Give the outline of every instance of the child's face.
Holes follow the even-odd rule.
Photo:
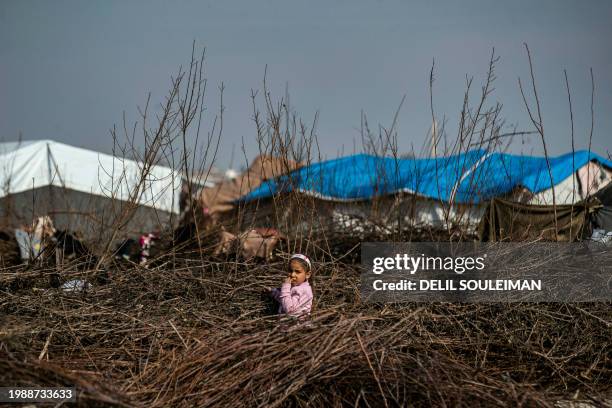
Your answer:
[[[296,260],[291,260],[289,267],[289,276],[291,280],[291,285],[295,286],[299,285],[306,281],[310,276],[310,272],[306,270],[306,269],[302,263]]]

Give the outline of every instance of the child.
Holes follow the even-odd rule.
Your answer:
[[[147,262],[150,255],[150,250],[155,240],[159,239],[157,233],[148,233],[140,236],[139,241],[140,246],[141,250],[140,255],[140,265],[145,265]]]
[[[312,266],[310,261],[305,255],[299,254],[293,254],[289,261],[289,273],[281,287],[272,290],[271,295],[279,304],[279,308],[278,313],[296,317],[304,316],[309,314],[312,307],[313,295],[312,290],[308,282],[311,275]]]

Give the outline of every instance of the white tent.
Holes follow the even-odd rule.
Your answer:
[[[138,162],[48,140],[31,141],[0,143],[0,198],[46,186],[52,186],[98,196],[124,201],[132,200],[142,205],[166,212],[179,213],[179,197],[181,186],[181,175],[170,168],[153,165],[139,189],[138,185],[142,174],[143,164]]]
[[[113,235],[113,230],[118,229],[117,238],[133,236],[145,232],[161,230],[174,225],[180,210],[180,193],[182,185],[181,173],[164,166],[151,166],[143,178],[143,163],[47,140],[0,143],[0,222],[2,228],[15,228],[30,224],[35,217],[49,215],[57,228],[81,233],[84,238],[93,241]],[[135,208],[128,203],[138,204]]]
[[[555,204],[560,205],[568,205],[575,204],[593,195],[602,190],[612,182],[612,170],[592,160],[580,168],[567,178],[556,184],[554,188]],[[549,188],[531,196],[527,203],[537,205],[553,205],[553,189]]]

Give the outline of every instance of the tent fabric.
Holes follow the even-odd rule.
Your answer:
[[[605,207],[612,207],[612,184],[609,184],[607,187],[599,191],[595,196],[602,204]]]
[[[612,231],[612,206],[607,207],[603,207],[597,211],[594,217],[593,224],[595,229],[601,229],[607,231],[607,232]]]
[[[179,215],[143,205],[133,208],[130,203],[61,187],[46,186],[9,195],[0,199],[0,219],[5,228],[20,228],[31,223],[33,219],[40,216],[49,215],[57,229],[80,233],[82,238],[90,243],[109,238],[118,225],[116,221],[121,221],[119,233],[121,237],[129,236],[162,229],[177,222]],[[131,211],[131,216],[125,225],[122,219],[126,211]]]
[[[596,198],[602,203],[602,208],[598,209],[593,218],[593,224],[594,228],[601,229],[608,231],[612,231],[612,184],[609,184],[607,187],[601,190],[596,194]]]
[[[588,201],[575,205],[564,205],[556,206],[556,221],[557,234],[555,234],[555,207],[523,204],[496,198],[491,200],[480,222],[479,229],[479,236],[481,241],[528,241],[539,240],[568,242],[575,241],[583,235],[585,228],[588,228],[591,214],[601,206],[597,200]]]
[[[489,152],[485,150],[474,150],[465,153],[446,157],[417,159],[403,159],[360,154],[312,164],[272,180],[268,180],[239,200],[246,202],[270,197],[280,193],[298,192],[333,201],[351,201],[368,200],[378,196],[403,192],[441,201],[462,204],[477,204],[511,192],[518,187],[522,187],[535,194],[550,188],[571,176],[574,172],[593,160],[608,168],[612,168],[612,162],[591,152],[578,151],[549,159],[552,176],[552,184],[545,158]]]
[[[142,164],[135,161],[72,146],[48,140],[0,143],[0,198],[30,190],[48,186],[52,186],[98,196],[109,197],[128,202],[135,192],[141,178]],[[172,213],[179,213],[179,197],[181,185],[181,175],[170,168],[156,165],[152,167],[136,200],[141,205]]]
[[[567,178],[554,186],[554,190],[555,204],[559,205],[564,204],[574,204],[584,200],[603,189],[612,182],[612,169],[608,170],[598,163],[592,161],[579,168],[579,169]],[[545,205],[553,205],[553,189],[549,188],[536,194],[531,194],[527,202],[528,204]]]
[[[258,186],[264,181],[297,169],[301,164],[291,160],[287,160],[265,155],[260,155],[255,158],[249,168],[238,177],[232,180],[226,180],[213,187],[203,189],[200,195],[200,203],[204,208],[208,208],[211,214],[228,211],[234,208],[234,201]]]

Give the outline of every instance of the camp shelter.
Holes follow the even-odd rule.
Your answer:
[[[127,213],[133,213],[133,217],[124,225],[119,225],[121,234],[128,235],[163,227],[179,212],[180,174],[168,167],[153,165],[143,178],[143,163],[124,158],[97,152],[49,140],[0,143],[0,217],[5,226],[15,227],[31,223],[33,218],[42,215],[50,215],[56,228],[80,232],[87,239],[95,239],[103,236]]]
[[[565,179],[546,189],[535,194],[523,188],[517,190],[514,200],[536,205],[564,205],[575,204],[584,200],[596,194],[607,186],[611,184],[612,180],[612,169],[597,160],[593,160],[586,163],[580,167]],[[553,189],[555,200],[553,203]]]
[[[415,159],[403,159],[360,154],[313,164],[263,183],[240,200],[244,202],[270,197],[276,194],[294,191],[328,200],[348,202],[371,199],[376,196],[398,193],[407,193],[447,203],[477,204],[510,193],[519,186],[535,194],[541,193],[560,183],[591,162],[597,163],[607,170],[612,170],[612,162],[591,152],[579,151],[552,158],[536,157],[475,150],[446,157]]]
[[[599,191],[595,195],[602,205],[602,207],[598,209],[594,215],[593,220],[593,228],[602,229],[606,231],[612,231],[612,182],[607,187]]]
[[[239,200],[242,206],[258,202],[260,211],[265,203],[291,193],[311,197],[331,205],[317,205],[319,218],[323,217],[341,220],[340,224],[366,224],[366,220],[373,221],[372,208],[378,208],[377,225],[387,229],[411,227],[448,229],[458,226],[468,231],[475,232],[490,200],[497,197],[510,197],[518,192],[531,194],[529,198],[549,190],[593,163],[608,172],[612,167],[612,162],[591,152],[581,151],[550,158],[514,155],[483,150],[475,150],[444,157],[416,159],[401,159],[393,157],[382,157],[362,154],[339,158],[309,165],[287,174],[265,182]],[[567,194],[566,189],[558,189],[559,193]],[[381,199],[390,205],[380,206]],[[333,210],[323,211],[325,207],[333,207]],[[581,192],[577,190],[577,196],[582,200]],[[605,183],[599,183],[596,187],[601,188]]]
[[[479,237],[481,241],[538,241],[542,240],[549,241],[570,242],[578,240],[590,234],[590,221],[592,216],[602,205],[596,200],[588,200],[577,204],[552,206],[524,204],[496,198],[491,200],[481,220],[479,227]]]
[[[271,179],[297,169],[301,164],[289,159],[279,158],[267,155],[260,155],[255,158],[247,169],[236,178],[225,180],[212,187],[203,189],[200,195],[200,205],[211,213],[217,215],[234,209],[234,202],[242,196],[258,186],[266,180]]]
[[[407,231],[414,240],[437,239],[455,231],[464,236],[474,236],[483,210],[480,206],[456,205],[450,208],[444,204],[406,194],[389,195],[361,201],[345,202],[337,202],[297,193],[287,193],[279,196],[240,204],[235,210],[235,217],[231,217],[241,230],[254,227],[270,227],[275,228],[290,236],[309,237],[319,239],[329,239],[334,236],[351,237],[357,239],[364,239],[375,236],[387,236],[400,232],[404,235]]]

